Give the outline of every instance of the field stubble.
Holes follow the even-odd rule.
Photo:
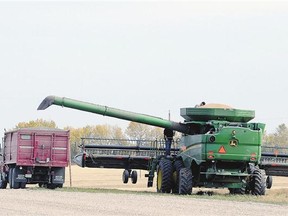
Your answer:
[[[199,189],[193,189],[193,194],[190,196],[178,196],[170,194],[164,194],[156,193],[155,185],[156,177],[152,188],[146,188],[147,180],[144,176],[146,172],[142,171],[138,173],[138,183],[133,185],[130,181],[127,185],[122,183],[122,169],[97,169],[81,168],[76,166],[72,166],[72,187],[70,188],[69,168],[67,168],[66,177],[66,182],[63,189],[50,190],[31,185],[25,190],[22,189],[16,190],[11,189],[1,190],[0,202],[1,210],[1,215],[26,216],[43,215],[41,216],[60,215],[88,215],[135,216],[174,215],[183,216],[190,215],[201,216],[205,215],[226,216],[234,215],[243,216],[249,215],[260,216],[267,215],[280,216],[287,215],[288,205],[288,186],[286,178],[274,178],[274,188],[267,191],[267,195],[258,197],[250,195],[249,196],[229,195],[227,189],[213,190],[214,195],[210,196],[205,195],[201,196],[196,194]],[[201,189],[205,192],[211,189]]]
[[[83,168],[73,165],[71,168],[71,177],[72,181],[70,183],[70,175],[69,168],[66,169],[66,182],[63,187],[70,188],[68,187],[83,189],[84,191],[88,191],[94,189],[114,190],[125,191],[132,191],[154,193],[156,192],[156,177],[155,175],[153,187],[147,188],[147,178],[145,177],[146,171],[141,170],[137,170],[138,174],[138,179],[137,184],[132,184],[129,178],[128,184],[122,184],[122,177],[123,169],[112,169],[90,168]],[[252,196],[233,196],[229,195],[228,189],[217,189],[197,188],[193,188],[193,192],[194,196],[198,191],[212,191],[214,195],[210,197],[208,196],[201,196],[210,199],[219,199],[241,201],[249,201],[262,202],[283,204],[288,205],[288,177],[273,177],[273,184],[272,188],[266,191],[266,195],[258,197]]]

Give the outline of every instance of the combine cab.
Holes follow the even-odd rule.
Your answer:
[[[254,117],[255,111],[235,109],[227,106],[216,104],[210,104],[198,107],[186,108],[181,108],[181,115],[184,119],[184,123],[179,123],[148,115],[140,114],[103,106],[55,96],[48,96],[40,105],[37,109],[45,109],[53,104],[57,105],[117,118],[169,129],[182,133],[181,143],[181,149],[176,155],[159,155],[151,160],[147,168],[139,167],[149,171],[148,178],[148,187],[153,186],[153,182],[155,171],[157,174],[157,191],[163,193],[192,194],[192,187],[224,188],[228,188],[231,194],[245,194],[264,195],[266,187],[267,177],[264,170],[259,168],[261,153],[262,134],[264,130],[265,125],[261,123],[249,123]],[[145,162],[141,162],[145,166]]]

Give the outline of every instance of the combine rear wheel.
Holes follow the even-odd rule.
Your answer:
[[[230,193],[230,194],[239,195],[243,195],[247,193],[246,191],[246,187],[241,187],[243,188],[228,188]]]
[[[252,184],[251,191],[253,195],[265,195],[266,186],[266,182],[264,176],[259,169],[255,169],[253,173]]]
[[[164,193],[170,193],[172,188],[172,163],[170,160],[166,159],[161,159],[159,163],[159,166],[157,172],[157,192]]]
[[[192,173],[191,169],[187,168],[182,168],[179,173],[179,189],[178,193],[182,195],[190,195],[192,192]]]

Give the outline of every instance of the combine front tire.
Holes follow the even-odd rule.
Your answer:
[[[183,162],[181,161],[183,160],[176,160],[173,165],[173,184],[172,193],[178,194],[179,192],[179,175],[180,171],[184,166]]]
[[[191,195],[192,191],[192,173],[191,169],[187,168],[182,168],[179,173],[179,189],[178,193],[182,195]]]
[[[172,188],[172,162],[168,159],[161,159],[159,163],[159,166],[157,172],[157,192],[164,193],[170,193]]]

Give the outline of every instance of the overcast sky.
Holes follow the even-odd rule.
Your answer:
[[[104,124],[118,125],[124,127],[128,124],[124,121],[54,106],[44,111],[37,111],[37,107],[46,96],[53,95],[81,100],[146,114],[167,118],[169,109],[173,121],[182,121],[179,111],[181,107],[194,106],[202,101],[209,103],[221,103],[230,105],[236,108],[256,110],[256,118],[252,121],[267,123],[267,133],[274,132],[277,126],[283,123],[288,124],[288,74],[288,3],[272,1],[239,2],[201,1],[160,1],[156,2],[146,1],[127,2],[119,1],[65,1],[61,2],[49,1],[20,2],[0,1],[0,71],[1,75],[0,94],[1,101],[0,114],[0,129],[10,129],[20,122],[42,118],[46,120],[54,120],[60,128],[67,126],[82,127],[87,125]]]

